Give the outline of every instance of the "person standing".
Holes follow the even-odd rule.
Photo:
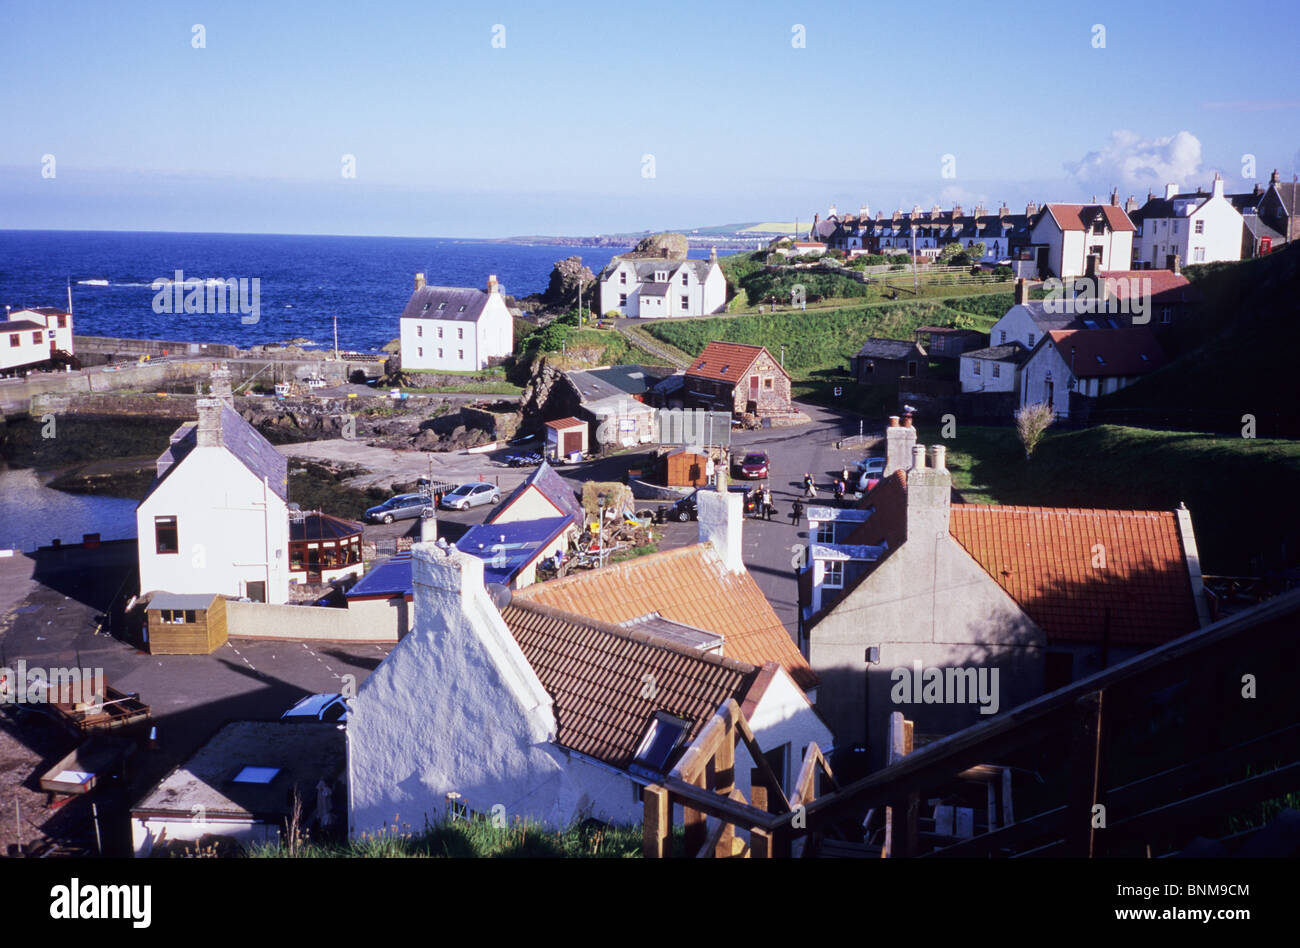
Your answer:
[[[802,519],[804,510],[803,503],[797,499],[793,503],[791,513],[792,526],[798,526]]]
[[[770,521],[773,510],[773,507],[770,489],[765,485],[762,490],[762,494],[763,516],[764,520]]]
[[[714,486],[716,482],[715,465],[712,455],[709,455],[706,464],[706,482],[708,486]]]

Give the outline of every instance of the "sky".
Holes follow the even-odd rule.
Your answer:
[[[1207,186],[1218,170],[1231,191],[1300,171],[1300,57],[1274,54],[1270,24],[1294,23],[1290,4],[1132,3],[971,4],[713,3],[510,3],[212,2],[34,3],[0,0],[0,45],[8,65],[0,93],[0,229],[142,230],[479,237],[601,234],[755,221],[809,220],[815,212],[940,206],[1104,199],[1113,186],[1144,199],[1148,188]]]

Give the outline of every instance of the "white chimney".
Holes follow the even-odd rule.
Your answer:
[[[699,537],[700,543],[712,543],[729,571],[739,573],[745,570],[742,555],[743,521],[743,498],[741,494],[729,491],[724,487],[720,490],[700,490],[697,495]]]
[[[490,274],[488,278],[487,289],[488,294],[496,294],[499,290],[499,285],[495,274]]]
[[[1174,197],[1179,193],[1179,188],[1177,184],[1170,183],[1165,185],[1165,194],[1164,196],[1166,200],[1172,199]]]
[[[900,426],[898,416],[890,416],[889,425],[886,431],[886,447],[885,451],[886,463],[881,477],[888,477],[896,471],[908,469],[913,447],[916,443],[917,433],[915,428],[911,426],[911,416],[906,417],[906,424]]]
[[[926,468],[926,459],[925,461],[926,451],[925,446],[919,444],[915,444],[912,449],[913,453],[913,462],[911,472],[923,472]]]
[[[421,272],[417,272],[415,275],[414,288],[417,291],[421,289],[425,286],[425,274]]]
[[[942,445],[935,445],[931,447],[931,456],[932,458],[931,469],[936,472],[941,473],[947,473],[946,464],[946,447]]]
[[[937,445],[932,449],[935,467],[925,468],[925,447],[917,444],[916,449],[916,464],[907,476],[906,500],[907,510],[907,541],[926,543],[947,537],[949,530],[951,495],[951,477],[945,466],[945,448]]]
[[[1224,183],[1221,174],[1216,172],[1212,187],[1212,196],[1217,197],[1223,197],[1224,193]]]
[[[420,519],[420,543],[435,543],[438,538],[437,518],[433,508],[429,507],[422,511]]]

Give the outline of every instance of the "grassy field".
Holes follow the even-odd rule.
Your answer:
[[[657,323],[645,328],[653,337],[676,347],[689,355],[697,354],[712,340],[764,345],[777,357],[785,345],[785,367],[797,380],[811,379],[817,371],[843,369],[868,337],[907,339],[922,325],[964,325],[985,331],[997,318],[955,308],[951,305],[930,300],[848,307],[812,313],[784,312]]]
[[[479,394],[502,395],[513,397],[518,397],[523,391],[522,386],[503,381],[471,381],[430,386],[402,386],[402,391],[411,393],[434,394]]]
[[[519,820],[498,826],[486,819],[473,818],[450,821],[428,826],[422,832],[411,832],[409,828],[395,827],[390,831],[340,843],[318,844],[306,839],[295,844],[266,845],[249,850],[248,855],[258,858],[640,858],[642,846],[641,827],[574,827],[561,831],[548,830],[535,823]],[[681,852],[679,830],[676,851]]]
[[[1049,431],[1028,463],[1013,428],[958,427],[954,438],[942,441],[938,428],[920,428],[919,443],[948,445],[947,464],[956,487],[968,502],[1063,507],[1092,507],[1136,509],[1175,509],[1182,501],[1190,509],[1204,571],[1211,574],[1250,575],[1281,565],[1284,550],[1300,549],[1300,445],[1295,442],[1105,426],[1076,431]],[[1236,495],[1243,486],[1250,492],[1246,502]]]

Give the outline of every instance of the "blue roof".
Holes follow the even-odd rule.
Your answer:
[[[486,583],[496,582],[507,586],[520,570],[574,522],[572,517],[565,516],[525,521],[476,525],[469,529],[455,545],[462,552],[477,556],[484,561],[484,579]]]
[[[410,553],[401,553],[375,566],[358,581],[346,594],[346,598],[388,597],[413,594],[412,562]]]

